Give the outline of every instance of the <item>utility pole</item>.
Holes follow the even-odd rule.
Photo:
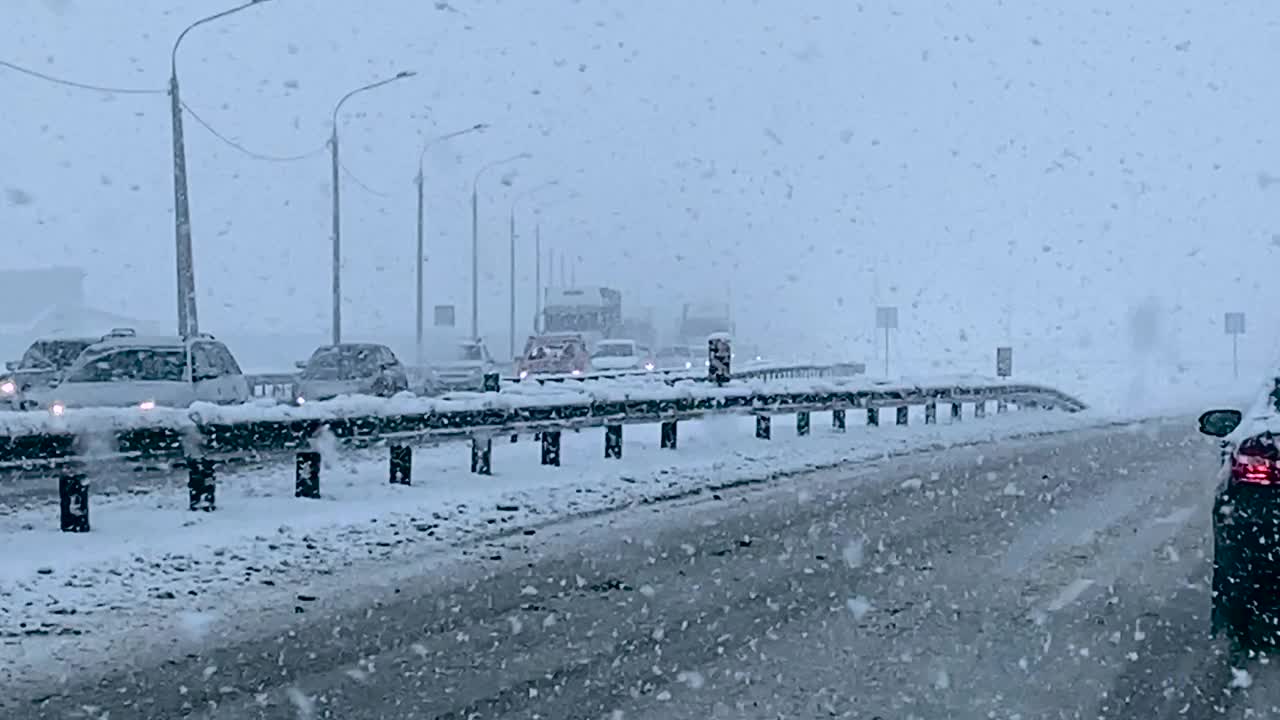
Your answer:
[[[269,0],[251,0],[238,6],[200,19],[187,26],[176,38],[171,49],[171,73],[169,81],[169,89],[171,117],[175,231],[175,250],[177,289],[177,311],[178,335],[185,337],[198,333],[192,235],[183,126],[182,104],[176,62],[180,45],[187,34],[197,27],[231,15]]]
[[[437,143],[470,133],[483,131],[489,127],[486,123],[479,123],[469,128],[439,136],[425,143],[420,152],[418,162],[418,170],[415,180],[417,188],[416,237],[416,299],[415,350],[416,364],[420,366],[424,363],[424,318],[425,310],[424,291],[425,253],[424,222],[425,208],[424,185],[425,181],[424,166],[425,155],[429,148]]]
[[[371,90],[396,81],[414,76],[414,71],[401,71],[394,76],[362,86],[350,91],[339,100],[334,107],[331,119],[331,134],[329,142],[331,154],[332,232],[331,236],[332,248],[332,342],[335,346],[341,343],[341,273],[340,168],[338,122],[338,115],[344,103],[357,94]]]

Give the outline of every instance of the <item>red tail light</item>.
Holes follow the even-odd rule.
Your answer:
[[[1237,454],[1232,458],[1231,475],[1232,480],[1236,482],[1260,485],[1267,485],[1280,484],[1280,474],[1277,470],[1276,462],[1254,455]]]

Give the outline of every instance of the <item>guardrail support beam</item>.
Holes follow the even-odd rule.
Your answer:
[[[756,423],[756,429],[755,434],[756,438],[767,440],[771,438],[771,420],[770,416],[762,414],[755,415]]]
[[[843,409],[832,410],[832,427],[837,431],[842,432],[846,430],[846,411]]]
[[[974,403],[974,418],[984,418],[986,415],[986,402],[981,400]]]
[[[78,471],[71,471],[59,477],[60,523],[61,532],[90,532],[89,499],[89,483],[85,474]]]
[[[492,439],[488,437],[473,437],[471,441],[471,473],[485,475],[492,475]]]
[[[869,426],[879,426],[879,409],[875,407],[868,407],[866,411],[866,424]]]
[[[926,425],[936,424],[937,420],[937,404],[933,401],[928,401],[925,406],[925,416],[924,421]]]
[[[997,414],[1002,414],[1008,412],[1008,403],[1004,400],[997,400],[996,410]]]
[[[561,431],[556,430],[554,431],[543,431],[541,438],[541,465],[561,466]]]
[[[321,453],[317,451],[299,451],[296,456],[295,473],[295,497],[302,498],[318,499],[320,495],[320,479]]]
[[[806,411],[801,411],[796,413],[796,432],[798,436],[807,436],[810,431],[810,427],[811,419],[810,412]]]
[[[905,406],[896,408],[896,424],[900,426],[904,426],[908,425],[909,419],[909,407]]]
[[[660,447],[664,449],[677,449],[678,443],[678,426],[676,420],[662,422],[661,427]]]
[[[210,458],[193,458],[186,458],[186,466],[188,471],[189,511],[213,511],[216,507],[216,483],[214,463]]]
[[[622,425],[618,424],[607,425],[605,429],[605,459],[620,459],[622,456],[622,446],[623,430]]]
[[[953,423],[960,422],[962,419],[962,403],[956,402],[951,403],[951,419]]]
[[[413,450],[412,446],[405,444],[389,444],[389,483],[395,485],[411,485]]]

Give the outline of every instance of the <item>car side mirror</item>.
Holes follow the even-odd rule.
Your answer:
[[[1240,410],[1228,409],[1218,409],[1205,412],[1199,418],[1199,431],[1204,434],[1215,437],[1224,437],[1234,431],[1240,424],[1243,418],[1243,414]]]
[[[298,360],[300,361],[295,361],[294,365],[296,369],[302,370],[306,369],[307,361]]]
[[[6,361],[5,366],[6,370],[11,372],[17,370],[19,365],[18,361]]]

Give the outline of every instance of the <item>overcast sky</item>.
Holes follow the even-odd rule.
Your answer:
[[[900,305],[905,352],[986,353],[1010,331],[1017,342],[1070,352],[1115,353],[1153,345],[1172,357],[1223,349],[1222,311],[1250,310],[1250,347],[1272,349],[1280,236],[1275,84],[1277,6],[1261,0],[1224,5],[1162,0],[1048,2],[561,0],[428,2],[416,0],[274,0],[188,35],[178,61],[185,101],[221,132],[259,153],[313,156],[289,164],[245,157],[187,119],[193,227],[202,329],[328,328],[330,187],[325,142],[332,105],[346,90],[406,69],[420,74],[349,102],[339,122],[345,165],[377,195],[343,177],[347,328],[410,330],[413,317],[414,173],[423,139],[481,122],[494,126],[487,134],[456,139],[427,155],[430,303],[456,302],[465,321],[469,298],[470,182],[477,166],[515,153],[530,152],[510,190],[493,174],[481,185],[482,329],[506,339],[507,216],[513,193],[553,178],[580,195],[550,189],[518,212],[520,321],[532,316],[533,208],[543,203],[543,244],[579,258],[578,282],[621,287],[630,306],[732,294],[741,333],[857,356],[869,351],[875,303]],[[59,87],[0,68],[0,241],[11,266],[83,265],[93,303],[116,312],[171,322],[174,292],[170,122],[164,95],[109,95]],[[218,0],[5,0],[0,57],[85,83],[164,88],[172,39],[190,21],[235,4]],[[1134,322],[1156,325],[1155,339],[1134,330]]]

